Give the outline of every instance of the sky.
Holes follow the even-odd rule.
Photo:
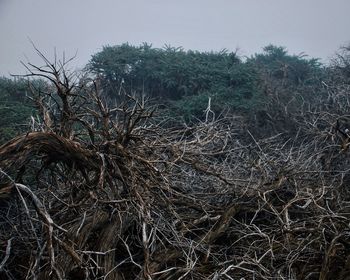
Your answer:
[[[249,56],[261,52],[263,47],[270,44],[286,47],[291,54],[305,53],[311,57],[321,58],[326,63],[339,47],[350,44],[350,0],[126,0],[0,0],[0,75],[19,74],[26,73],[20,61],[41,64],[33,48],[31,41],[51,60],[56,52],[59,57],[65,53],[66,57],[77,55],[70,66],[78,68],[83,67],[94,53],[100,52],[105,45],[117,45],[127,42],[134,45],[139,45],[144,42],[150,43],[155,47],[162,47],[166,44],[176,47],[202,51],[219,51],[224,48],[230,51],[237,51],[240,56]]]

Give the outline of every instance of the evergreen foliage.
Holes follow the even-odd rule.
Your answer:
[[[3,143],[17,135],[19,133],[25,131],[29,123],[29,118],[32,112],[32,107],[28,103],[29,100],[25,97],[28,90],[26,81],[22,80],[14,80],[3,77],[0,77],[0,143]]]
[[[126,44],[118,46],[107,46],[100,52],[92,56],[88,69],[99,76],[106,88],[105,92],[109,94],[122,87],[128,92],[136,91],[165,102],[179,114],[187,118],[192,116],[200,117],[208,102],[209,97],[213,98],[214,111],[219,112],[228,107],[237,109],[247,107],[247,101],[258,97],[259,92],[256,87],[257,75],[254,67],[243,62],[235,53],[224,50],[220,52],[208,52],[186,51],[181,48],[176,48],[168,46],[162,49],[152,48],[148,43],[137,47]]]
[[[89,64],[88,69],[99,76],[105,88],[105,92],[110,96],[121,90],[129,92],[140,92],[149,97],[157,99],[156,103],[165,103],[173,116],[182,116],[186,120],[203,117],[203,111],[207,108],[209,97],[212,101],[211,110],[217,114],[225,110],[253,113],[262,109],[267,97],[262,94],[267,85],[272,83],[274,88],[281,87],[285,90],[292,91],[305,91],[307,87],[314,86],[322,74],[322,66],[317,59],[309,59],[304,55],[289,55],[285,48],[272,45],[266,46],[261,54],[257,54],[244,61],[235,53],[225,50],[214,52],[184,51],[184,49],[167,46],[162,49],[153,48],[147,43],[137,47],[126,44],[115,46],[107,46],[100,52],[93,55]]]
[[[155,48],[149,44],[145,43],[139,46],[124,44],[116,46],[106,46],[99,52],[93,55],[85,70],[96,75],[103,92],[109,99],[118,101],[123,93],[132,93],[142,94],[150,99],[162,108],[161,112],[179,121],[194,121],[206,118],[209,98],[211,102],[210,111],[212,117],[216,117],[223,112],[244,115],[249,119],[254,120],[259,128],[266,130],[266,124],[271,118],[277,121],[288,118],[287,112],[297,112],[305,102],[311,103],[318,95],[327,94],[324,90],[321,81],[326,81],[331,77],[338,78],[346,75],[348,69],[346,48],[339,52],[332,66],[324,67],[317,59],[309,58],[305,55],[290,55],[284,47],[270,45],[265,47],[262,52],[244,60],[235,53],[224,50],[217,52],[202,52],[167,46],[163,48]],[[22,79],[14,80],[0,77],[0,142],[6,141],[15,135],[26,130],[32,110],[32,105],[26,97],[28,93],[27,82]],[[46,87],[40,81],[36,81],[37,87]],[[285,124],[283,120],[280,125],[284,128]],[[346,74],[338,75],[339,71]]]

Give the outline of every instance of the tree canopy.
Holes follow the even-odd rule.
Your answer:
[[[201,118],[208,104],[208,99],[211,98],[212,110],[217,113],[227,110],[244,111],[258,110],[261,106],[264,97],[262,84],[268,79],[273,79],[275,84],[282,83],[284,88],[288,87],[299,88],[315,84],[315,80],[322,70],[321,65],[317,59],[309,59],[303,55],[289,55],[285,48],[271,45],[264,47],[264,52],[253,56],[244,61],[235,53],[224,50],[217,52],[186,51],[181,48],[167,46],[161,49],[155,48],[146,43],[140,46],[133,46],[126,44],[115,46],[106,46],[99,52],[93,55],[87,68],[97,75],[103,82],[107,94],[112,95],[123,90],[130,92],[140,92],[170,107],[173,114],[183,116],[187,119],[195,118]]]

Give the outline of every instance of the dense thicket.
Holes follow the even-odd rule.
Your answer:
[[[249,110],[243,110],[238,104],[245,99],[233,92],[226,96],[220,106],[232,108],[219,118],[214,104],[221,104],[209,92],[184,93],[176,98],[168,96],[171,91],[147,92],[144,87],[134,87],[137,79],[128,75],[134,70],[127,62],[115,79],[109,81],[101,69],[94,75],[76,75],[67,70],[65,61],[50,62],[39,52],[45,63],[44,67],[28,67],[28,78],[44,77],[47,82],[32,80],[30,93],[37,115],[27,132],[11,139],[0,147],[0,277],[7,279],[235,279],[347,279],[349,272],[350,248],[349,227],[350,171],[349,167],[350,121],[348,114],[350,103],[349,57],[347,48],[340,52],[332,64],[324,68],[315,60],[287,54],[283,48],[267,46],[263,53],[234,64],[244,73],[254,73],[252,81],[256,90],[246,104]],[[206,112],[198,108],[200,102],[195,102],[193,114],[200,120],[191,124],[169,122],[164,109],[157,116],[154,106],[148,107],[145,95],[160,98],[170,101],[169,106],[178,106],[177,117],[183,109],[179,104],[190,105],[186,101],[203,96]],[[238,91],[244,89],[246,81],[233,86]],[[186,59],[188,52],[172,50],[182,54]],[[228,54],[211,54],[228,58]],[[212,102],[208,108],[208,97]]]

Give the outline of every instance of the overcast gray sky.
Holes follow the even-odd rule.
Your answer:
[[[262,47],[270,43],[287,47],[290,52],[297,54],[304,52],[313,57],[320,57],[325,61],[341,46],[350,42],[350,0],[126,0],[0,0],[0,75],[24,73],[24,69],[19,62],[27,58],[32,62],[37,63],[37,59],[28,38],[49,57],[53,57],[54,47],[60,55],[64,50],[67,55],[73,55],[77,51],[75,65],[79,67],[87,63],[91,55],[101,50],[102,46],[119,44],[126,42],[138,45],[144,42],[152,43],[156,47],[161,47],[165,44],[196,50],[207,51],[211,50],[218,51],[223,48],[230,50],[240,49],[239,54],[248,56],[261,51]]]

